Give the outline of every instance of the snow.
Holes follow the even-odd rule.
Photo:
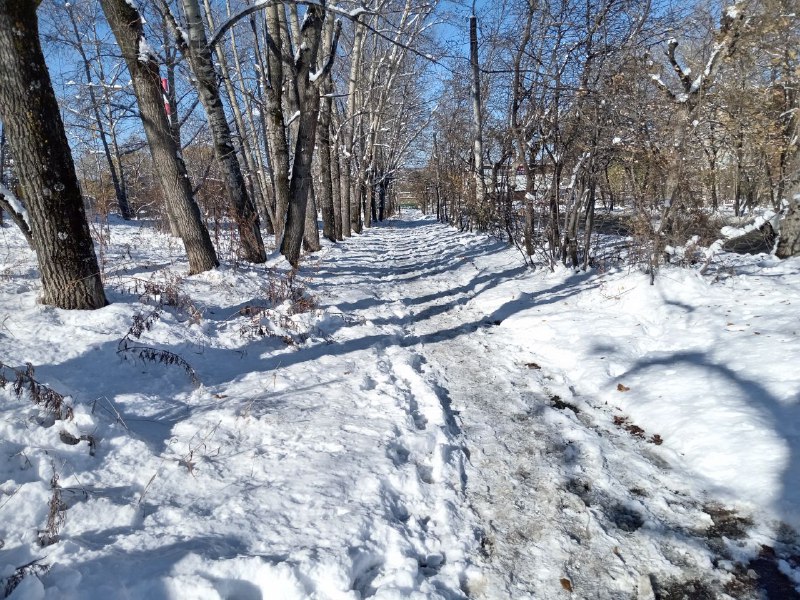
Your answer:
[[[60,599],[129,598],[562,598],[566,579],[578,598],[652,597],[654,584],[698,578],[718,588],[735,578],[736,563],[756,556],[763,544],[775,549],[779,569],[798,582],[796,533],[800,525],[800,395],[800,343],[795,305],[800,291],[800,261],[720,253],[705,277],[695,269],[664,267],[651,287],[648,276],[604,259],[595,272],[528,270],[516,251],[493,239],[456,231],[416,212],[404,215],[309,257],[291,285],[283,258],[273,253],[265,267],[233,264],[189,278],[176,240],[137,223],[112,220],[104,247],[104,279],[112,304],[94,312],[70,312],[39,305],[34,256],[14,229],[0,228],[0,361],[22,373],[31,362],[34,378],[68,397],[75,419],[55,422],[9,385],[0,391],[4,416],[0,428],[0,579],[37,558],[50,569],[24,578],[11,597]],[[135,343],[171,352],[189,362],[199,385],[184,368],[120,356],[135,316],[159,313]],[[39,547],[36,531],[45,528],[53,474],[58,473],[65,520],[53,545]],[[712,537],[716,504],[746,520],[744,537]]]
[[[768,223],[777,231],[779,227],[778,222],[778,216],[773,210],[767,210],[755,218],[753,222],[743,227],[726,226],[721,229],[721,233],[726,239],[731,239],[745,235],[753,231],[759,230],[763,226]]]
[[[730,5],[725,8],[725,13],[728,18],[733,19],[738,18],[741,14],[741,7],[739,3]]]
[[[139,42],[138,61],[144,63],[148,63],[156,60],[156,55],[147,41],[144,37],[140,37]]]
[[[177,26],[176,29],[181,38],[182,44],[187,47],[190,45],[190,40],[188,32],[181,26]]]
[[[7,188],[0,183],[0,195],[2,195],[13,211],[20,215],[26,223],[30,223],[27,211],[26,209],[15,195]]]

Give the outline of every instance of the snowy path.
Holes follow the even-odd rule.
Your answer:
[[[350,306],[368,313],[378,308],[381,316],[372,323],[392,328],[392,365],[402,364],[403,380],[410,384],[412,413],[418,404],[440,430],[436,461],[452,473],[446,481],[452,489],[457,475],[462,481],[455,507],[478,535],[477,553],[467,559],[475,563],[471,577],[462,578],[462,589],[471,596],[487,598],[557,598],[572,591],[582,598],[647,598],[672,594],[700,597],[738,590],[737,598],[751,594],[727,570],[717,570],[719,560],[730,570],[726,545],[708,529],[731,524],[730,536],[736,537],[737,514],[716,513],[713,498],[687,483],[685,471],[675,472],[656,447],[614,425],[609,405],[592,398],[575,399],[578,393],[560,355],[541,355],[513,319],[517,313],[560,302],[570,312],[570,297],[597,286],[597,282],[583,275],[549,285],[524,279],[517,255],[506,253],[500,261],[491,255],[498,249],[429,221],[401,221],[368,232],[359,242],[359,264],[343,255],[341,269],[356,274],[347,285],[370,290],[368,297]],[[564,327],[563,353],[567,354],[575,332]]]

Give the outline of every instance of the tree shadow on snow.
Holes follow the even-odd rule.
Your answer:
[[[181,579],[199,580],[215,590],[220,597],[247,600],[261,600],[265,597],[260,586],[246,579],[213,575],[202,568],[215,562],[255,556],[268,565],[277,565],[288,561],[288,555],[269,555],[253,554],[247,546],[234,537],[216,536],[202,536],[169,543],[155,547],[149,547],[151,540],[141,540],[142,548],[121,550],[63,568],[57,566],[40,578],[46,588],[58,588],[60,581],[73,568],[81,573],[79,588],[87,598],[114,597],[146,597],[150,600],[165,600],[174,598]],[[203,558],[194,568],[188,567],[175,569],[180,562],[193,554]],[[168,586],[168,580],[177,575],[181,578]],[[241,570],[237,567],[232,567],[231,576]]]
[[[714,362],[705,352],[689,351],[666,355],[652,356],[641,359],[621,377],[627,377],[652,369],[661,369],[683,367],[695,367],[716,375],[735,386],[740,391],[742,402],[748,407],[756,409],[762,418],[761,422],[765,424],[786,443],[789,455],[783,473],[779,499],[776,503],[777,512],[783,515],[787,522],[796,522],[800,516],[800,425],[800,394],[788,401],[782,401],[777,398],[763,385],[756,380],[748,379],[725,365]],[[702,390],[697,390],[697,394],[702,394]]]

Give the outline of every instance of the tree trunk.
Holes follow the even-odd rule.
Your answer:
[[[250,94],[245,94],[244,99],[247,117],[254,139],[253,144],[254,160],[257,166],[256,172],[260,183],[266,210],[269,216],[268,232],[275,238],[278,218],[276,214],[274,169],[269,147],[269,137],[265,115],[267,90],[267,74],[269,70],[263,55],[259,39],[259,32],[255,18],[251,16],[250,23],[254,35],[253,44],[257,65],[258,80],[255,99],[258,103],[258,109],[254,110]],[[247,86],[241,64],[240,55],[234,32],[231,30],[231,46],[236,67],[238,81],[241,90],[246,90]],[[267,18],[265,12],[263,22],[264,32],[266,32]],[[226,0],[228,15],[230,17],[230,0]],[[257,131],[260,131],[262,143],[259,143]],[[281,232],[283,221],[281,221]],[[286,220],[283,214],[282,219]]]
[[[247,127],[237,98],[226,55],[224,51],[217,52],[222,80],[224,84],[229,103],[233,113],[236,130],[240,140],[240,145],[245,163],[250,174],[252,194],[256,204],[263,214],[267,228],[273,227],[274,215],[266,194],[267,188],[260,157],[257,161],[251,140],[247,137]],[[204,0],[204,6],[210,27],[214,29],[215,25],[209,0]],[[233,54],[236,60],[238,54],[234,38],[232,37]]]
[[[336,241],[336,224],[333,195],[331,137],[330,126],[331,122],[332,102],[331,92],[333,88],[330,74],[322,84],[322,92],[324,96],[320,110],[319,123],[319,162],[321,183],[319,188],[323,225],[323,233],[326,238],[332,241]],[[333,21],[329,19],[324,25],[323,36],[323,47],[329,47],[333,37]]]
[[[202,221],[199,209],[192,196],[191,184],[178,145],[172,135],[171,127],[163,106],[161,83],[157,64],[154,57],[148,52],[140,13],[127,0],[100,0],[104,12],[117,41],[130,73],[143,124],[166,203],[178,229],[186,249],[191,274],[202,272],[217,267],[218,261],[208,232]]]
[[[346,195],[342,201],[347,203],[350,215],[350,222],[348,229],[361,234],[362,226],[360,193],[356,188],[353,176],[355,165],[354,153],[357,128],[355,123],[357,106],[356,100],[359,77],[363,55],[363,47],[366,29],[358,16],[353,24],[355,29],[351,57],[351,62],[348,83],[348,91],[347,106],[345,118],[345,127],[347,143],[343,173],[343,189]],[[344,236],[349,235],[348,230],[344,230]]]
[[[210,49],[207,40],[198,0],[181,0],[186,19],[188,34],[188,56],[195,79],[195,85],[208,119],[214,143],[214,154],[222,174],[239,232],[243,258],[249,262],[260,263],[267,259],[260,230],[258,213],[247,190],[239,161],[232,143],[230,130],[220,94]]]
[[[800,255],[800,194],[790,204],[787,214],[780,223],[780,235],[776,253],[779,258],[787,258]]]
[[[310,80],[310,71],[316,64],[316,57],[320,43],[324,14],[324,7],[312,3],[308,7],[301,31],[300,40],[295,61],[297,89],[300,113],[289,192],[289,203],[285,230],[281,246],[281,252],[294,268],[298,266],[304,235],[306,211],[309,193],[312,183],[311,169],[320,102],[319,90],[316,84]]]
[[[2,181],[0,181],[0,225],[4,224],[2,216],[4,212],[7,212],[12,221],[17,225],[31,250],[35,250],[35,243],[28,223],[25,217],[22,213],[18,212],[16,207],[6,195]]]
[[[386,202],[387,198],[387,190],[388,184],[386,180],[386,175],[381,180],[379,184],[378,205],[378,210],[377,221],[382,222],[385,218],[387,210]]]
[[[303,239],[303,247],[306,252],[318,252],[321,248],[319,233],[319,229],[317,221],[317,206],[315,189],[312,178],[312,183],[309,190],[305,217],[305,221]]]
[[[350,191],[350,180],[345,174],[349,172],[349,162],[346,157],[346,151],[340,140],[340,136],[346,136],[346,128],[344,123],[342,123],[337,103],[335,101],[332,105],[332,117],[335,125],[339,132],[336,139],[335,154],[337,163],[334,174],[338,183],[338,191],[333,192],[338,196],[339,208],[339,227],[337,230],[337,235],[338,239],[343,239],[351,236]]]
[[[341,189],[341,182],[339,148],[337,139],[335,137],[331,143],[331,188],[334,217],[334,227],[336,240],[341,241],[343,238],[343,211]],[[333,109],[333,104],[331,107],[331,114]]]
[[[4,124],[0,122],[0,185],[6,186],[5,170],[6,160],[6,152],[7,142],[5,128]],[[2,223],[2,218],[0,215],[0,223]]]
[[[596,182],[593,180],[590,187],[586,210],[586,214],[584,224],[584,251],[583,270],[586,271],[590,264],[590,257],[591,239],[593,231],[596,203]]]
[[[178,101],[175,83],[176,79],[176,69],[178,62],[178,51],[169,33],[169,28],[166,15],[162,15],[161,28],[160,32],[164,50],[164,63],[167,83],[166,90],[162,90],[165,102],[165,111],[168,105],[167,116],[171,135],[177,148],[182,149],[181,132],[181,123],[178,111]],[[175,237],[182,237],[174,206],[165,199],[164,207],[171,235]],[[187,112],[195,110],[193,105]]]
[[[480,75],[479,66],[477,28],[477,18],[473,13],[469,20],[470,58],[470,63],[472,72],[471,93],[473,112],[473,151],[475,186],[475,205],[473,210],[480,210],[484,203],[486,195],[486,185],[483,173],[483,125]]]
[[[71,153],[38,36],[37,3],[26,0],[0,0],[0,60],[4,66],[0,70],[0,115],[8,129],[17,172],[25,198],[43,286],[43,303],[66,309],[97,309],[107,304]]]
[[[290,186],[289,175],[289,148],[286,136],[286,129],[283,112],[283,50],[279,13],[279,5],[267,8],[267,21],[270,44],[268,50],[269,85],[267,89],[268,135],[268,144],[274,179],[275,207],[275,237],[277,246],[282,244],[289,203]]]

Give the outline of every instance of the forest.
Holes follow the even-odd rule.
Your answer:
[[[793,0],[0,0],[0,538],[0,599],[384,598],[788,599],[800,597],[800,342],[796,306],[800,286],[800,6]]]
[[[216,266],[220,250],[250,263],[263,263],[272,241],[295,267],[302,252],[318,251],[320,234],[333,241],[344,239],[392,213],[400,201],[416,204],[459,228],[491,232],[518,246],[531,265],[591,265],[593,231],[614,226],[632,233],[638,247],[628,256],[654,275],[659,265],[685,244],[712,246],[727,218],[771,212],[759,225],[766,245],[772,245],[798,185],[798,16],[790,0],[745,1],[726,7],[712,3],[594,2],[500,2],[471,7],[439,2],[301,3],[143,2],[120,2],[45,3],[7,10],[3,55],[10,65],[3,79],[2,206],[38,250],[48,304],[89,308],[103,305],[98,280],[69,299],[48,283],[82,272],[64,256],[55,266],[52,230],[68,227],[72,261],[92,261],[81,205],[102,218],[113,212],[126,220],[152,216],[184,242],[192,274]],[[47,168],[58,175],[27,171],[26,165],[37,161],[37,135],[60,140]],[[797,233],[785,227],[776,251],[785,258],[797,252]],[[226,224],[236,225],[232,238],[219,239]],[[625,208],[624,223],[604,215]],[[51,205],[77,216],[48,214]],[[41,132],[26,128],[31,122],[48,124]],[[14,45],[24,39],[25,54]]]

